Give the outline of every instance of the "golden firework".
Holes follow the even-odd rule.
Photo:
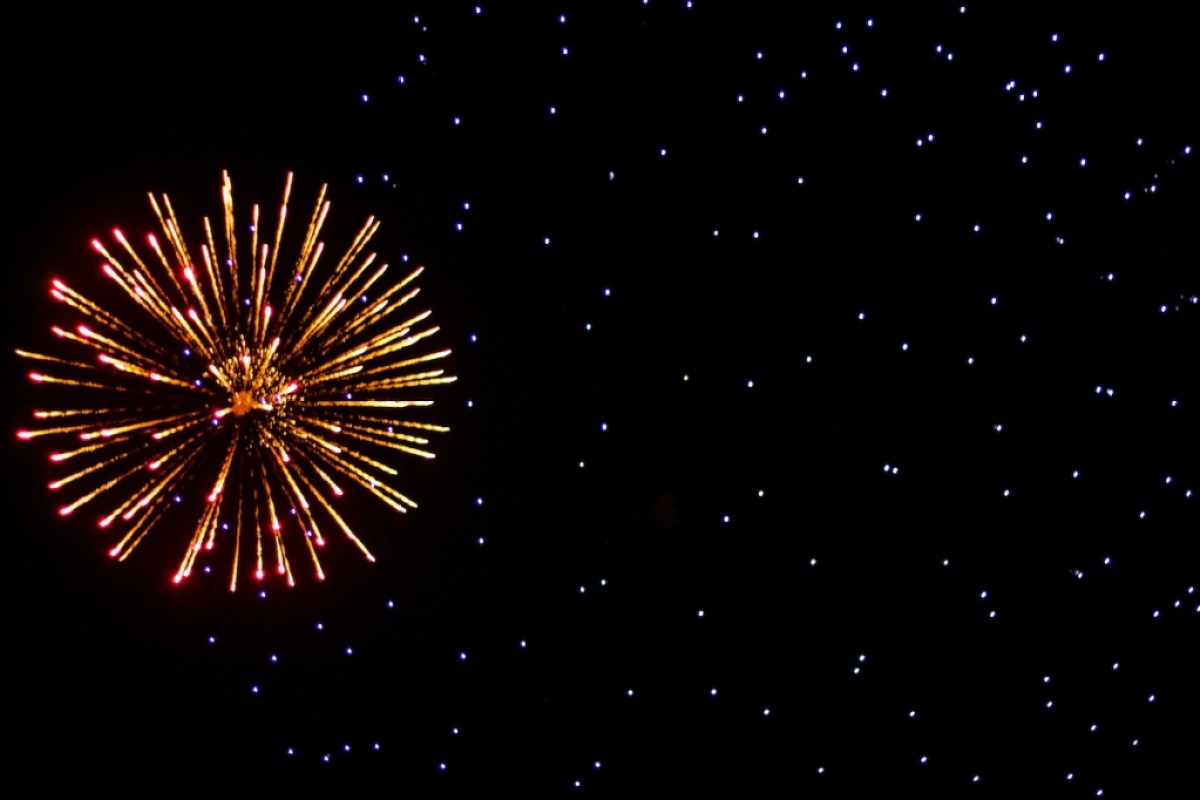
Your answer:
[[[256,576],[262,579],[268,557],[290,586],[295,582],[286,542],[303,541],[318,578],[324,577],[317,549],[325,543],[318,523],[330,521],[373,562],[374,558],[331,502],[344,493],[338,481],[355,483],[400,513],[417,505],[390,483],[399,471],[386,460],[401,453],[430,460],[427,435],[449,429],[409,417],[434,403],[414,390],[456,380],[433,366],[451,351],[423,352],[425,341],[439,330],[426,324],[430,311],[412,312],[420,267],[392,285],[382,282],[388,267],[365,250],[380,223],[370,217],[332,268],[317,272],[324,248],[318,237],[331,207],[322,186],[293,266],[277,266],[292,185],[289,173],[272,239],[259,240],[260,207],[252,207],[248,250],[243,261],[235,232],[232,186],[227,173],[222,185],[224,258],[220,257],[211,223],[205,218],[198,262],[193,259],[168,198],[149,198],[166,244],[150,233],[145,261],[118,229],[113,233],[120,259],[97,239],[91,244],[103,258],[102,272],[136,308],[132,313],[110,311],[56,278],[50,294],[82,317],[74,329],[52,326],[53,334],[70,345],[76,355],[61,356],[18,350],[18,355],[47,365],[28,375],[35,383],[61,385],[72,406],[33,412],[39,427],[17,432],[20,439],[49,436],[72,443],[49,460],[78,467],[49,485],[54,491],[70,486],[76,496],[59,510],[64,517],[90,503],[107,504],[97,524],[123,530],[109,554],[123,561],[193,485],[208,491],[174,581],[189,576],[200,553],[232,538],[231,590],[236,589],[240,555],[250,539],[254,542]]]

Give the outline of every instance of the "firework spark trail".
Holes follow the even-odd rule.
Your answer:
[[[289,509],[319,579],[325,577],[317,552],[324,543],[315,511],[323,512],[372,562],[374,557],[332,503],[345,492],[337,479],[355,483],[399,512],[417,505],[387,481],[400,473],[387,457],[398,454],[432,459],[424,432],[447,432],[447,427],[399,416],[434,404],[429,398],[412,396],[411,390],[455,381],[434,365],[451,351],[415,352],[439,328],[425,327],[430,311],[402,314],[400,323],[388,319],[418,296],[416,269],[372,300],[365,294],[383,280],[388,267],[365,250],[381,223],[370,217],[324,278],[315,277],[325,247],[318,237],[331,207],[322,186],[291,270],[278,262],[293,181],[288,174],[274,234],[259,242],[260,208],[253,206],[248,258],[239,258],[231,180],[224,173],[222,189],[225,255],[221,259],[208,218],[196,265],[168,197],[149,198],[166,246],[153,233],[146,237],[152,257],[143,258],[119,230],[112,232],[119,250],[94,239],[91,246],[103,257],[102,272],[141,313],[140,320],[109,310],[56,279],[50,295],[83,318],[73,330],[53,325],[54,336],[86,355],[60,356],[17,349],[17,355],[43,365],[28,377],[37,384],[60,386],[77,406],[33,412],[41,426],[17,432],[22,441],[45,436],[81,442],[49,456],[55,464],[78,458],[82,466],[49,484],[55,490],[78,482],[77,496],[59,509],[64,517],[93,502],[111,504],[98,524],[129,523],[109,555],[123,561],[179,500],[176,493],[193,484],[211,487],[173,579],[178,582],[190,575],[201,552],[226,544],[232,553],[231,591],[237,584],[244,528],[253,529],[255,575],[263,578],[268,560],[289,585],[295,583],[280,512]]]

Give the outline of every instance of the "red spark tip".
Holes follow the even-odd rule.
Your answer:
[[[257,579],[261,581],[264,577],[264,571],[260,569],[258,570],[257,570],[255,574]]]
[[[19,439],[26,440],[33,438],[33,433],[29,431],[25,430],[21,430],[17,432],[17,436]]]
[[[108,551],[108,555],[111,557],[118,557],[120,554],[120,545],[115,546]]]
[[[184,577],[182,573],[177,573],[172,577],[172,582],[177,585],[181,583]]]
[[[64,517],[68,516],[75,510],[68,506],[64,506],[59,509],[60,516]]]
[[[30,380],[37,382],[41,382],[44,380],[44,376],[39,373],[35,372],[30,372],[29,375]]]
[[[279,564],[276,569],[277,574],[282,575],[284,575],[286,571],[283,565]]]
[[[107,518],[101,520],[97,523],[99,528],[106,528],[111,524],[111,519]]]

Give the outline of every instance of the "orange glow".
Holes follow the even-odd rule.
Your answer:
[[[234,393],[233,398],[232,413],[239,417],[244,415],[257,406],[256,403],[248,391],[242,390]]]

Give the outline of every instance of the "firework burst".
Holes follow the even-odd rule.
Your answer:
[[[333,504],[352,482],[401,513],[417,505],[391,484],[399,471],[387,461],[397,454],[429,459],[428,435],[449,429],[410,417],[433,404],[419,389],[456,380],[435,366],[450,350],[426,351],[426,340],[439,330],[426,324],[430,311],[412,312],[420,267],[395,284],[383,282],[388,267],[365,250],[380,223],[369,217],[341,258],[318,273],[324,246],[318,239],[330,207],[322,186],[293,265],[278,262],[293,180],[289,173],[273,236],[260,238],[260,208],[253,206],[247,250],[238,250],[231,180],[223,175],[223,230],[216,234],[206,217],[197,262],[185,242],[169,199],[149,197],[166,245],[150,233],[145,260],[118,229],[113,232],[115,248],[93,239],[92,246],[103,258],[102,272],[136,308],[113,312],[56,279],[50,294],[81,317],[74,329],[52,326],[52,333],[69,345],[75,355],[62,356],[19,350],[19,356],[41,363],[28,377],[38,385],[56,385],[67,406],[33,412],[38,426],[17,432],[21,440],[42,437],[71,442],[49,459],[74,470],[49,485],[74,495],[59,511],[64,517],[86,506],[103,506],[98,526],[121,530],[110,555],[123,561],[179,502],[188,486],[205,490],[205,501],[173,580],[179,582],[191,573],[200,554],[219,546],[232,552],[230,589],[236,589],[241,556],[253,546],[255,575],[261,579],[270,567],[294,585],[289,543],[302,541],[318,578],[325,577],[317,551],[326,542],[320,526],[333,524],[373,562],[374,558]],[[218,256],[217,234],[222,236],[225,256]]]

